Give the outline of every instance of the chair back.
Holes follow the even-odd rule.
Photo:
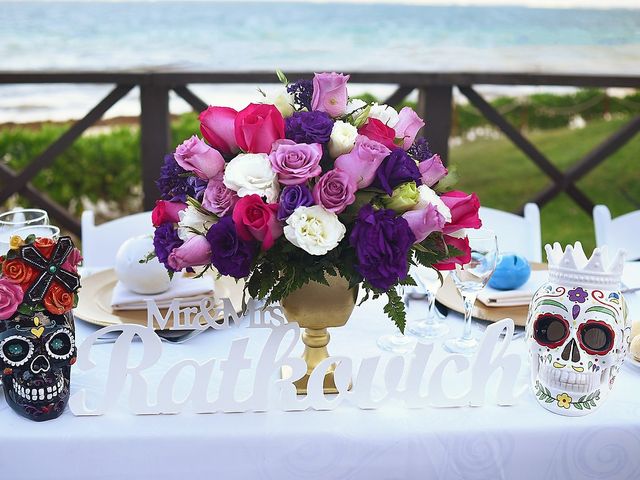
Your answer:
[[[515,253],[524,257],[531,262],[542,262],[542,256],[540,216],[538,205],[531,203],[527,203],[524,210],[524,217],[511,213],[487,207],[480,207],[479,214],[484,227],[494,231],[498,239],[499,251]]]
[[[147,234],[153,234],[154,230],[151,219],[151,212],[142,212],[107,222],[97,226],[95,224],[94,212],[88,210],[83,212],[81,221],[83,266],[90,269],[111,268],[115,265],[116,253],[123,242],[132,237]]]
[[[640,209],[612,219],[610,211],[605,205],[598,205],[594,207],[593,214],[594,227],[597,247],[607,246],[612,254],[618,249],[624,249],[627,253],[627,260],[640,260],[640,243],[636,235],[640,235]]]

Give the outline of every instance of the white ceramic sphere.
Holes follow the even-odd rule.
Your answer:
[[[146,258],[148,254],[154,250],[152,236],[148,235],[144,235],[131,238],[125,241],[119,249],[116,256],[115,271],[118,279],[127,288],[135,293],[144,294],[157,294],[168,290],[170,283],[170,278],[164,266],[155,258],[145,263],[140,263],[140,260]]]

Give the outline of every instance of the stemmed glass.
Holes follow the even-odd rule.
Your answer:
[[[379,337],[377,344],[380,349],[397,354],[405,354],[413,351],[417,343],[416,338],[397,332],[396,333],[383,335]],[[402,298],[404,298],[404,286],[398,286],[397,289],[398,295]]]
[[[427,304],[427,313],[426,318],[419,319],[408,328],[410,334],[422,340],[430,341],[441,337],[445,335],[449,332],[449,327],[440,320],[435,307],[435,303],[437,290],[441,287],[441,278],[437,271],[431,268],[424,268],[412,266],[410,272],[412,276],[421,287],[426,296]]]
[[[486,285],[495,270],[498,256],[498,248],[496,235],[492,231],[485,229],[478,230],[467,230],[467,234],[471,251],[471,261],[463,266],[456,265],[456,269],[451,271],[451,275],[458,290],[463,299],[465,314],[463,334],[460,338],[450,339],[444,343],[444,347],[448,352],[470,355],[476,351],[479,344],[478,340],[473,336],[471,322],[474,305],[478,294]]]
[[[16,230],[20,229],[23,235],[29,227],[36,227],[49,224],[49,218],[46,211],[39,209],[15,209],[10,211],[0,214],[0,253],[5,254],[9,249],[11,236],[14,235]]]

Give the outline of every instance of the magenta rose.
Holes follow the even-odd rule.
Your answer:
[[[194,135],[177,147],[175,152],[174,157],[179,166],[188,171],[194,172],[200,178],[206,180],[214,177],[223,171],[225,161],[221,154]]]
[[[313,92],[311,105],[313,111],[320,111],[328,113],[333,118],[339,117],[345,114],[348,100],[347,85],[350,76],[336,73],[320,73],[314,75],[313,84]]]
[[[12,317],[16,312],[23,299],[24,294],[22,288],[17,284],[15,284],[4,278],[0,278],[0,320],[6,320]]]
[[[246,241],[254,239],[262,243],[262,250],[265,251],[271,248],[274,244],[276,239],[282,235],[283,229],[277,218],[278,204],[266,204],[259,195],[253,194],[240,198],[234,208],[232,216],[238,235],[241,239]]]
[[[281,113],[274,105],[266,104],[249,104],[246,108],[240,111],[236,117],[234,127],[236,141],[239,147],[244,151],[250,153],[263,153],[270,154],[273,144],[276,140],[285,138],[285,123]]]
[[[357,189],[355,181],[345,172],[338,169],[333,169],[324,174],[315,185],[312,192],[314,200],[318,205],[322,205],[326,210],[338,214],[344,211],[346,207],[355,201],[355,193]]]
[[[309,144],[280,141],[275,147],[274,151],[270,154],[270,159],[273,169],[278,175],[279,182],[285,185],[296,185],[301,184],[321,173],[320,161],[323,154],[322,146],[319,143]]]
[[[375,178],[376,172],[382,162],[391,152],[386,146],[363,135],[358,135],[354,146],[350,153],[344,154],[338,157],[335,161],[335,167],[348,174],[352,180],[356,183],[358,189],[366,188],[372,184]]]
[[[437,270],[454,270],[457,265],[465,265],[471,261],[471,250],[468,237],[460,238],[444,235],[444,240],[447,246],[452,247],[462,252],[460,255],[448,258],[433,265]]]
[[[81,253],[77,248],[73,248],[71,252],[67,257],[61,267],[63,269],[77,274],[77,267],[83,260]]]
[[[431,187],[447,175],[448,171],[446,167],[443,164],[439,155],[435,154],[429,158],[419,163],[418,168],[420,172],[422,184]]]
[[[396,137],[403,140],[402,148],[406,150],[412,145],[418,132],[426,123],[416,114],[414,110],[409,107],[404,107],[399,113],[399,119],[394,128]]]
[[[182,202],[175,202],[163,200],[157,200],[154,208],[152,212],[152,223],[155,228],[166,222],[175,223],[179,223],[179,212],[187,208],[187,204]]]
[[[238,113],[234,108],[224,107],[209,106],[207,109],[200,113],[199,118],[201,123],[200,128],[202,134],[206,141],[215,149],[225,154],[236,154],[239,150],[235,136],[235,119]]]
[[[453,191],[442,194],[439,198],[450,208],[452,220],[444,226],[443,233],[448,234],[464,228],[479,229],[482,225],[479,215],[479,209],[480,205],[478,197],[475,193],[470,194],[460,191]]]
[[[367,122],[363,126],[358,129],[358,133],[367,137],[370,139],[378,142],[390,149],[396,148],[394,141],[396,134],[395,130],[388,126],[378,119],[374,118],[369,118]]]
[[[206,237],[202,235],[195,235],[191,237],[180,246],[172,250],[168,257],[167,261],[170,268],[176,271],[180,271],[186,268],[197,266],[208,265],[211,261],[211,250],[210,245]]]
[[[202,207],[219,216],[223,216],[230,212],[239,199],[236,192],[226,187],[223,182],[222,178],[219,177],[209,180],[209,181],[203,195]]]
[[[441,232],[445,223],[445,219],[437,210],[433,204],[429,204],[423,209],[407,211],[402,216],[408,223],[416,239],[415,243],[420,243],[429,236],[432,232]]]

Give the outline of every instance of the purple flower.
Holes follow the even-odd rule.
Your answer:
[[[168,260],[169,256],[173,250],[179,247],[183,244],[182,240],[178,237],[177,231],[171,222],[165,222],[155,229],[153,242],[156,255],[159,261],[170,271],[175,271],[168,265]]]
[[[304,185],[296,185],[294,186],[287,186],[282,190],[279,201],[279,205],[277,215],[277,220],[284,221],[289,217],[298,206],[312,206],[314,203],[311,191]]]
[[[219,216],[223,216],[230,212],[239,199],[236,192],[226,187],[221,178],[214,178],[209,181],[203,195],[202,206],[211,212]]]
[[[588,294],[583,288],[579,287],[576,288],[568,291],[568,296],[569,300],[574,302],[583,303],[585,302],[588,296]]]
[[[190,176],[186,170],[179,166],[172,154],[167,154],[164,159],[164,164],[161,168],[160,176],[156,184],[161,193],[161,199],[170,201],[185,202],[187,196],[199,199],[207,185],[207,181],[194,176]]]
[[[188,195],[200,201],[202,200],[204,193],[208,184],[208,181],[195,176],[187,177],[187,195]]]
[[[370,204],[366,204],[360,210],[353,229],[349,239],[350,245],[356,250],[357,260],[356,270],[374,287],[385,291],[392,287],[397,281],[406,278],[408,271],[408,252],[415,241],[415,237],[405,219],[396,215],[393,210],[387,209],[375,210]]]
[[[439,155],[436,154],[431,157],[419,163],[418,168],[421,174],[421,180],[423,184],[429,187],[433,186],[448,174],[448,170],[443,164]]]
[[[389,156],[385,158],[376,173],[376,178],[373,185],[384,190],[388,195],[392,195],[394,187],[409,181],[415,181],[419,186],[421,176],[420,172],[414,160],[401,148],[394,148]]]
[[[210,244],[211,248],[211,264],[223,275],[232,276],[236,278],[243,278],[249,275],[251,265],[257,252],[257,243],[253,241],[244,241],[238,236],[233,220],[231,216],[225,216],[212,226],[207,233],[206,237]]]
[[[421,162],[428,159],[432,157],[433,155],[432,151],[431,151],[427,141],[423,136],[415,141],[411,147],[406,151],[415,161]]]
[[[280,140],[278,144],[269,156],[273,170],[278,174],[278,179],[281,184],[288,185],[295,185],[305,183],[308,179],[320,175],[321,171],[320,163],[323,153],[322,145],[316,143],[312,144],[297,144],[289,140]]]
[[[324,174],[318,181],[313,189],[313,197],[316,203],[323,206],[328,211],[338,214],[344,211],[348,205],[352,204],[355,200],[355,193],[357,189],[356,182],[345,172],[339,169],[333,169]]]
[[[333,121],[328,113],[317,111],[310,111],[308,112],[295,112],[292,116],[285,119],[285,137],[299,143],[318,143],[325,144],[329,141],[333,126]]]
[[[310,111],[312,109],[311,106],[313,94],[313,81],[301,79],[296,82],[292,83],[288,85],[287,90],[294,98],[294,102],[302,108],[305,108]]]

